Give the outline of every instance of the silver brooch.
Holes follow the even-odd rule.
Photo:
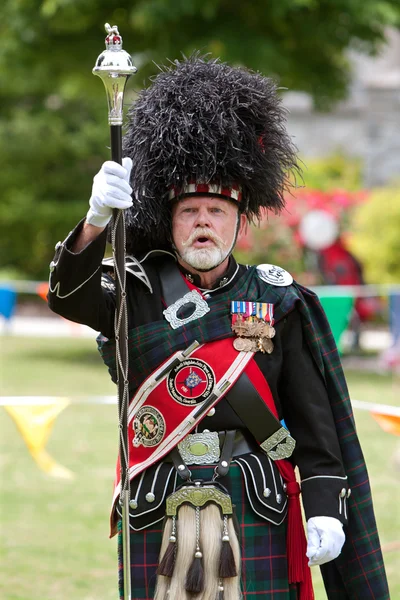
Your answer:
[[[166,319],[174,330],[194,320],[202,317],[210,311],[208,304],[196,290],[192,290],[179,299],[162,312]],[[180,308],[190,303],[195,304],[195,310],[189,317],[179,318],[177,314]]]

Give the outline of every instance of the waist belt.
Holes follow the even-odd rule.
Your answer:
[[[237,457],[257,450],[258,446],[254,440],[247,439],[243,432],[236,430],[232,430],[220,432],[212,432],[206,429],[202,432],[187,435],[183,441],[178,444],[178,450],[180,456],[186,465],[210,465],[218,463],[221,458],[226,440],[233,435],[232,446],[229,459]],[[173,450],[164,462],[173,462],[174,458]]]
[[[182,479],[190,481],[191,475],[188,465],[203,465],[216,464],[215,469],[215,476],[222,477],[228,473],[232,458],[248,453],[255,449],[255,442],[252,444],[248,442],[242,432],[234,430],[229,430],[221,433],[205,430],[204,432],[195,434],[190,434],[172,450],[169,456]]]

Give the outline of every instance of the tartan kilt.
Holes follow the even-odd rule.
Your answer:
[[[297,600],[297,586],[288,584],[288,577],[286,551],[286,522],[277,526],[259,518],[253,511],[247,497],[242,473],[238,464],[232,464],[227,476],[223,478],[223,483],[230,491],[240,529],[241,561],[241,579],[243,600],[262,598],[273,598],[273,600]],[[153,600],[162,534],[162,522],[152,528],[137,532],[131,530],[130,539],[132,600]],[[118,527],[119,592],[121,600],[124,599],[123,584],[122,536],[120,520]],[[213,466],[190,466],[194,479],[211,480],[214,470]]]

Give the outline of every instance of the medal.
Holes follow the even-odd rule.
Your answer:
[[[245,352],[254,351],[252,348],[253,348],[252,340],[248,338],[239,337],[234,340],[233,345],[236,350]]]
[[[237,351],[244,352],[255,352],[259,351],[270,354],[273,350],[274,346],[271,340],[275,335],[275,330],[273,326],[274,321],[273,316],[273,304],[269,303],[241,301],[231,301],[232,331],[238,336],[233,342],[234,347]]]
[[[238,315],[235,321],[232,322],[232,330],[239,336],[247,336],[248,334],[248,325],[241,315]]]
[[[263,325],[263,329],[261,335],[261,337],[270,338],[270,339],[274,337],[276,332],[275,333],[275,329],[269,324],[267,323]]]
[[[259,350],[264,353],[271,354],[273,350],[274,346],[273,341],[269,338],[262,338],[258,341],[259,345]]]

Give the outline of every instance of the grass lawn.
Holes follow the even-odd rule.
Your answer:
[[[0,597],[5,600],[117,600],[116,541],[108,539],[108,517],[117,448],[117,419],[115,406],[71,404],[57,419],[47,446],[49,453],[61,464],[73,471],[75,478],[71,481],[50,478],[36,467],[11,419],[4,409],[0,411],[1,521],[2,544],[1,553]],[[2,395],[82,396],[86,395],[115,394],[115,389],[97,353],[94,341],[78,338],[61,340],[3,337],[1,364]],[[357,411],[356,417],[359,434],[369,468],[375,502],[375,507],[391,590],[391,598],[400,598],[399,548],[400,544],[399,479],[399,439],[383,432],[367,412]],[[399,385],[389,376],[381,376],[359,371],[347,372],[351,396],[359,400],[389,404],[394,404],[399,395]],[[322,600],[326,597],[319,578],[315,575],[316,600]]]

